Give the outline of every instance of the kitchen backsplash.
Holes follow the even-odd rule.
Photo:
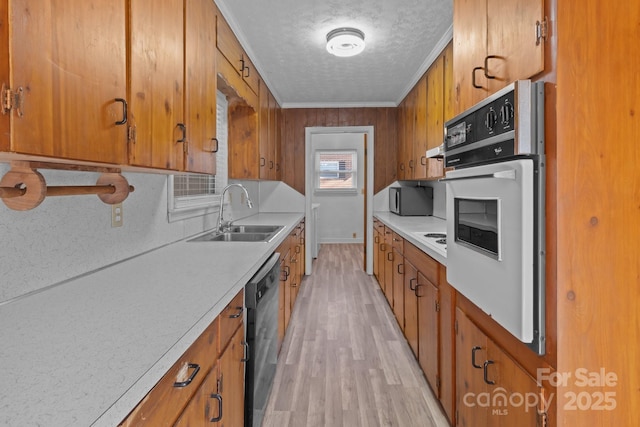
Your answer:
[[[103,203],[95,195],[46,198],[37,208],[27,211],[13,211],[0,202],[0,234],[2,246],[0,254],[0,303],[50,286],[210,229],[214,227],[217,219],[217,211],[207,215],[169,223],[167,219],[167,176],[158,174],[123,173],[135,190],[123,203],[123,226],[111,228],[111,206]],[[40,170],[49,185],[93,185],[98,177],[98,173]],[[252,210],[238,206],[241,198],[235,197],[232,205],[227,212],[236,220],[259,211],[259,182],[244,182],[255,205]],[[8,164],[0,163],[0,177],[9,170]]]

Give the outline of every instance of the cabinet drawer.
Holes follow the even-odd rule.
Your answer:
[[[241,290],[219,315],[220,322],[219,343],[219,353],[222,353],[227,346],[231,338],[243,321],[244,307],[244,290]]]
[[[397,250],[400,254],[404,254],[404,241],[403,237],[398,234],[394,232],[393,231],[392,238],[392,242],[393,249]]]
[[[219,326],[217,318],[168,371],[162,378],[119,426],[125,427],[158,426],[172,426],[184,408],[198,389],[203,380],[213,365],[218,355],[218,342]]]
[[[439,284],[439,263],[435,260],[412,244],[408,243],[404,246],[405,256],[432,284],[437,285]]]

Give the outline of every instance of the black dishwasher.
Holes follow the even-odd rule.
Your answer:
[[[274,253],[247,284],[245,290],[245,305],[247,309],[247,319],[246,340],[249,346],[249,356],[246,363],[245,380],[245,426],[253,427],[261,425],[269,395],[275,374],[277,362],[279,286],[280,268],[279,253]]]

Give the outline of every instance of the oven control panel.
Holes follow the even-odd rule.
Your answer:
[[[543,152],[543,110],[544,82],[533,83],[529,80],[518,80],[468,110],[445,123],[445,167],[465,166],[520,154],[539,154]]]

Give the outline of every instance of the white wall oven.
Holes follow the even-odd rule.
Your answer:
[[[544,166],[544,87],[542,82],[533,83],[525,79],[514,83],[446,123],[445,154],[445,165],[456,169],[448,171],[442,181],[446,182],[447,242],[447,281],[521,341],[540,354],[545,353],[544,296]]]

